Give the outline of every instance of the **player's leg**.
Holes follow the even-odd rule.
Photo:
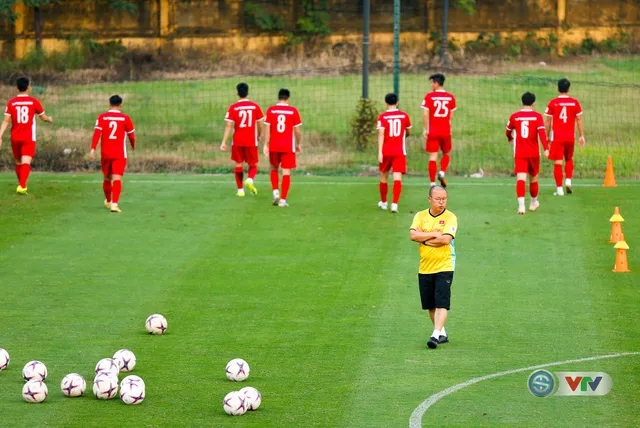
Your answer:
[[[280,153],[276,152],[270,152],[269,154],[270,168],[271,166],[270,175],[270,179],[272,187],[273,198],[272,201],[273,205],[277,205],[280,199],[279,184],[279,176],[278,172],[280,164]]]
[[[253,147],[247,147],[245,150],[245,160],[248,165],[248,177],[245,182],[246,187],[247,187],[252,195],[257,195],[258,191],[254,183],[254,180],[257,173],[257,167],[259,160],[258,154],[258,150],[257,145]]]
[[[111,164],[111,160],[102,158],[101,161],[101,167],[103,175],[103,192],[105,196],[104,204],[107,209],[111,210],[112,192],[112,185]]]
[[[21,142],[13,141],[12,139],[11,143],[12,151],[15,162],[15,171],[19,184],[20,178],[22,166],[22,146]]]
[[[526,181],[528,164],[527,159],[523,158],[515,158],[515,171],[517,179],[516,186],[516,190],[518,205],[518,214],[521,215],[525,214],[525,195],[526,187],[525,183]]]
[[[398,204],[402,190],[402,176],[406,171],[406,156],[395,156],[392,161],[393,175],[394,182],[393,189],[393,198],[391,208],[391,213],[398,213]]]
[[[444,328],[450,306],[451,287],[453,279],[453,271],[448,272],[441,272],[434,274],[435,296],[435,305],[436,307],[434,315],[434,330],[432,334],[432,338],[438,338],[438,344],[440,344],[448,342],[448,336]]]
[[[440,147],[443,154],[441,159],[441,163],[440,170],[438,174],[438,178],[442,187],[445,188],[447,187],[447,183],[445,179],[445,174],[450,162],[451,142],[451,136],[447,137],[442,137],[440,141]]]
[[[564,145],[559,141],[552,141],[550,144],[549,159],[554,161],[554,171],[553,173],[555,182],[557,189],[554,195],[563,196],[564,192],[562,186],[562,180],[563,176],[562,171],[563,147]]]
[[[575,145],[574,143],[565,143],[564,146],[564,153],[563,153],[565,161],[565,174],[566,178],[565,183],[567,194],[572,194],[572,179],[574,168],[574,164],[573,157]]]
[[[437,165],[438,150],[433,151],[429,151],[429,163],[428,167],[430,180],[430,186],[432,187],[436,185]]]
[[[287,198],[290,187],[291,179],[291,170],[297,168],[296,159],[296,154],[287,152],[288,153],[282,153],[281,157],[282,161],[281,165],[283,170],[281,200],[277,203],[279,207],[285,207],[289,206],[287,202]]]
[[[124,174],[126,166],[126,159],[113,159],[111,165],[112,189],[111,212],[121,212],[121,209],[119,207],[119,201],[122,189],[122,177]]]
[[[529,187],[531,200],[529,209],[534,212],[540,205],[538,200],[539,186],[538,180],[540,164],[540,157],[534,158],[529,158],[528,168],[527,172],[529,176]]]
[[[433,324],[435,325],[435,313],[436,309],[435,292],[435,274],[420,274],[419,272],[418,277],[420,298],[422,307],[422,309],[428,311]],[[427,343],[428,348],[436,348],[438,343],[436,338],[431,337]]]
[[[380,180],[379,184],[380,200],[378,203],[378,207],[383,210],[388,210],[388,203],[387,199],[388,191],[388,176],[391,169],[391,157],[387,156],[383,156],[383,160],[380,164],[379,162]]]
[[[243,164],[241,161],[240,163],[236,163],[234,171],[234,174],[237,187],[237,191],[236,195],[240,197],[244,197],[245,195],[243,184],[244,173],[243,170]]]
[[[21,157],[21,164],[19,176],[19,185],[16,192],[24,195],[27,194],[27,181],[31,171],[31,164],[33,157],[30,155],[24,155],[24,145],[23,143],[23,153]]]

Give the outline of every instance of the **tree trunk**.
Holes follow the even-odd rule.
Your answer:
[[[39,7],[34,7],[34,27],[36,43],[36,50],[41,53],[42,50],[42,31],[41,12]]]

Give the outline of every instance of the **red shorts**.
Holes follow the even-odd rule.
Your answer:
[[[532,176],[536,176],[539,174],[540,164],[540,157],[519,158],[515,158],[515,174],[522,173],[526,173]]]
[[[102,167],[102,171],[104,176],[117,175],[124,175],[125,170],[126,166],[127,160],[126,158],[116,159],[104,159],[104,157],[101,161]]]
[[[258,146],[240,146],[232,145],[231,158],[234,162],[239,163],[245,162],[251,166],[257,165],[259,161],[258,150]]]
[[[395,156],[383,156],[382,163],[379,164],[380,172],[389,172],[392,168],[394,173],[396,172],[404,174],[406,173],[406,155],[399,155]]]
[[[13,141],[12,139],[11,144],[14,158],[17,160],[20,160],[22,156],[26,156],[33,157],[35,156],[36,142],[28,140],[24,141]]]
[[[269,159],[270,163],[274,168],[279,166],[285,169],[292,169],[296,168],[296,153],[292,152],[269,152]]]
[[[572,160],[574,152],[575,145],[575,141],[552,141],[550,147],[549,160]]]
[[[432,153],[437,153],[440,149],[444,153],[449,153],[452,148],[451,136],[436,136],[428,135],[426,143],[426,151]]]

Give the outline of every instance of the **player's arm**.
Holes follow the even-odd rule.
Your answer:
[[[434,247],[440,247],[444,246],[449,245],[451,241],[453,238],[453,236],[448,234],[439,234],[441,235],[433,239],[423,242],[424,245]]]
[[[36,100],[35,103],[35,109],[36,115],[37,113],[40,118],[40,119],[46,122],[52,123],[53,121],[52,117],[46,115],[42,106],[38,100]]]
[[[300,128],[300,126],[296,126],[295,128],[294,126],[294,134],[296,141],[296,153],[301,153],[302,151],[301,146],[302,134]]]
[[[52,117],[47,115],[44,112],[38,116],[42,120],[46,122],[52,123],[53,121]]]
[[[102,128],[101,128],[98,120],[97,119],[92,140],[91,148],[89,157],[90,157],[91,162],[95,160],[95,152],[98,144],[99,144],[101,137],[102,132]]]
[[[576,121],[579,132],[579,143],[580,147],[584,147],[585,143],[584,128],[582,118],[582,114],[580,114],[576,116]]]
[[[505,134],[509,143],[513,143],[513,129],[512,122],[511,118],[510,118],[507,124]]]
[[[429,109],[423,106],[423,135],[425,139],[426,139],[428,135],[429,115]]]
[[[270,134],[270,125],[269,123],[265,123],[265,141],[264,145],[263,150],[264,155],[267,157],[269,156],[269,152]]]
[[[442,233],[438,232],[427,232],[423,231],[418,227],[410,229],[410,239],[415,242],[424,243],[427,241],[431,241],[440,237]]]
[[[135,150],[136,144],[135,128],[130,118],[127,118],[127,120],[125,123],[125,131],[130,142],[130,143],[132,150]]]
[[[220,147],[221,152],[222,151],[226,151],[227,147],[227,141],[231,133],[232,128],[234,124],[234,122],[230,121],[227,120],[223,137]]]
[[[7,115],[5,115],[4,119],[1,125],[0,126],[0,148],[2,145],[2,136],[3,136],[11,121],[11,116]]]
[[[385,129],[379,126],[378,131],[378,159],[379,163],[382,163],[383,159],[383,151],[384,139]]]
[[[549,153],[549,147],[547,139],[547,135],[545,129],[545,125],[541,115],[540,117],[539,115],[537,123],[537,127],[538,135],[543,146],[544,150],[544,154],[548,159]]]
[[[262,138],[263,132],[263,124],[264,118],[260,118],[256,123],[257,129],[257,137],[259,143]]]
[[[546,135],[551,135],[552,119],[554,118],[551,116],[545,116],[545,129]]]

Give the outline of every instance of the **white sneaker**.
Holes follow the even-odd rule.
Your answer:
[[[383,210],[387,210],[388,208],[388,202],[384,202],[380,201],[378,203],[378,207]]]
[[[538,209],[540,205],[539,201],[537,200],[532,200],[529,209],[530,211],[534,211]]]
[[[277,190],[273,190],[273,199],[272,201],[273,205],[278,205],[280,198],[280,194],[279,190],[275,189]]]
[[[439,171],[438,176],[440,178],[444,178],[445,176],[445,172],[443,171]]]
[[[398,210],[398,205],[394,203],[392,203],[391,206],[391,213],[396,213],[400,212]]]
[[[281,207],[287,207],[289,206],[286,200],[282,199],[280,199],[278,203],[278,206]]]
[[[558,187],[556,192],[554,192],[554,196],[564,196],[564,192],[562,187]]]

